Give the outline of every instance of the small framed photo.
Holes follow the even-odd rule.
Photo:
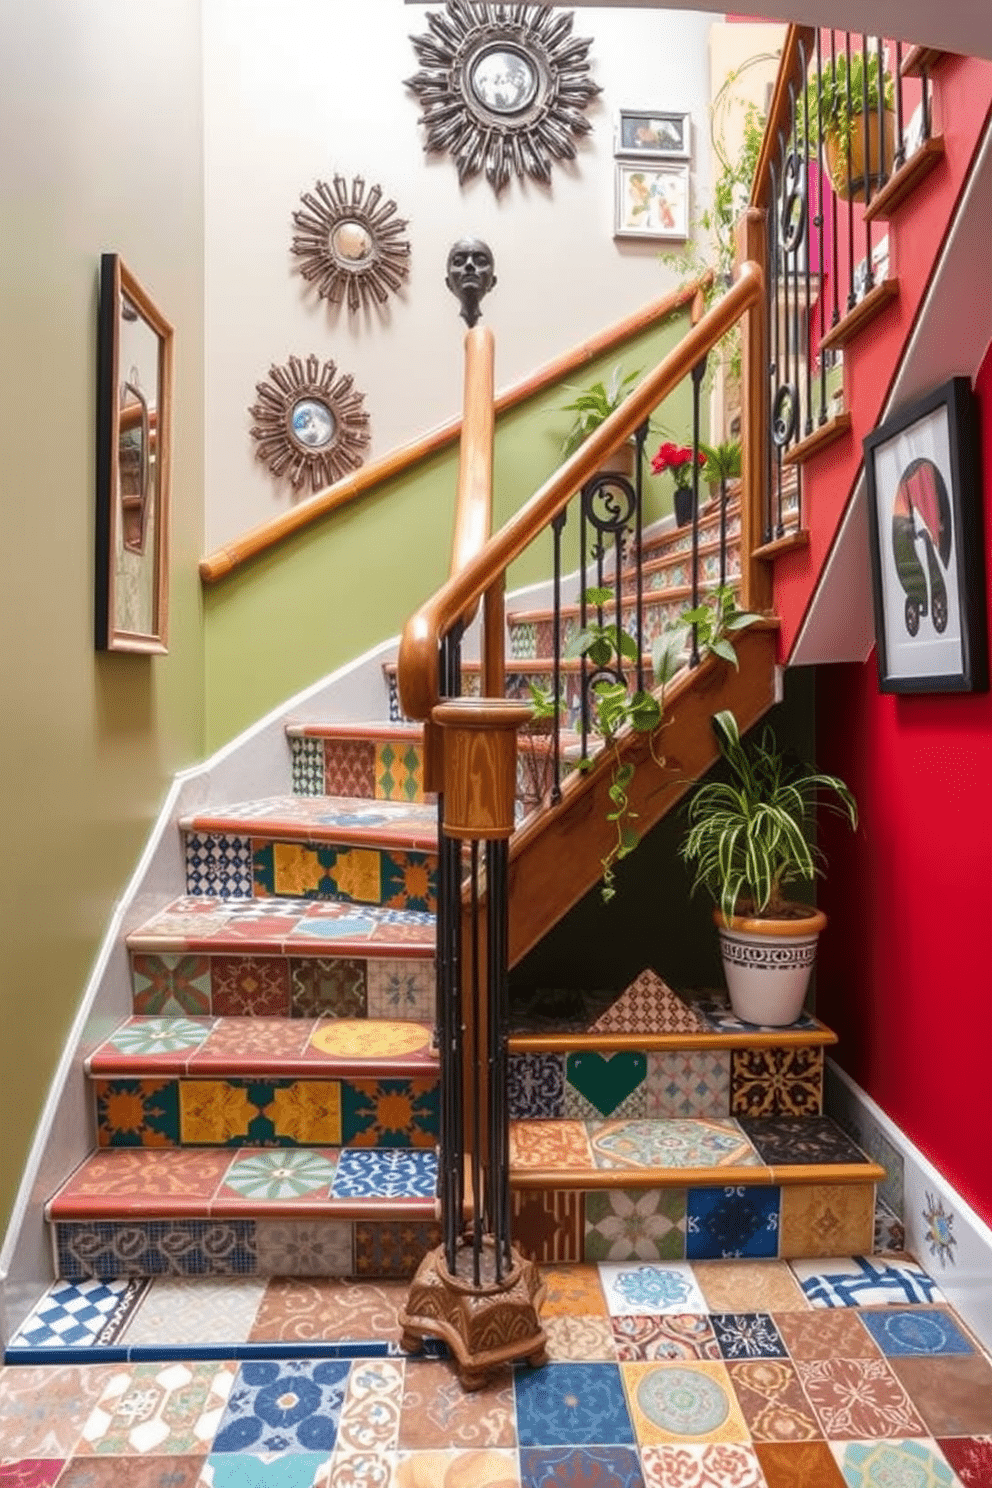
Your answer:
[[[616,128],[615,155],[662,158],[690,158],[690,114],[681,112],[663,112],[643,110],[620,110]]]
[[[978,406],[968,378],[955,378],[886,421],[864,439],[879,686],[884,693],[985,692],[989,688],[979,423]]]
[[[689,235],[689,165],[676,163],[650,165],[618,160],[616,165],[615,202],[615,236],[686,240]]]

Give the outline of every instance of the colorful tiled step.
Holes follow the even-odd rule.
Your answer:
[[[432,800],[423,787],[424,760],[422,730],[418,724],[351,723],[347,724],[288,724],[286,731],[292,754],[293,792],[302,795],[326,795],[417,803]]]
[[[185,1019],[130,1018],[85,1063],[93,1084],[99,1146],[356,1146],[434,1148],[439,1136],[439,1078],[431,1027],[408,1021],[331,1019],[305,1020],[250,1018]]]
[[[185,845],[187,894],[230,898],[305,897],[434,912],[436,904],[436,808],[428,803],[372,802],[346,797],[285,795],[233,804],[180,819]]]

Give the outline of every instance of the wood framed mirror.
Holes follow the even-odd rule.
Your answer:
[[[161,654],[168,650],[169,511],[173,329],[116,253],[101,255],[98,333],[98,370],[95,641],[96,649]]]

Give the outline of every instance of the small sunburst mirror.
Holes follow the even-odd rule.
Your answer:
[[[410,243],[405,236],[406,220],[398,217],[395,200],[384,200],[379,184],[367,190],[362,176],[353,177],[350,186],[342,175],[335,175],[331,184],[318,180],[313,191],[302,195],[302,207],[293,212],[294,237],[291,251],[300,258],[299,270],[316,288],[319,295],[336,305],[347,297],[347,309],[353,313],[373,302],[384,304],[390,292],[396,292],[409,274]]]
[[[314,492],[337,481],[361,465],[369,442],[368,415],[364,410],[364,395],[354,390],[352,376],[338,374],[334,360],[326,360],[322,365],[314,354],[304,360],[292,356],[284,366],[271,366],[268,381],[255,384],[259,401],[248,410],[255,421],[250,432],[257,443],[256,454],[278,478],[286,474],[296,490],[308,480]]]
[[[590,80],[587,54],[592,40],[572,37],[573,14],[541,5],[475,5],[469,0],[447,0],[445,11],[427,13],[428,34],[410,38],[423,70],[406,82],[421,100],[426,152],[451,152],[461,182],[481,171],[498,194],[514,174],[549,184],[553,161],[575,158],[575,139],[591,130],[584,111],[601,89]]]

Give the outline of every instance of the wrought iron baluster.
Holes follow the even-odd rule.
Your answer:
[[[777,222],[773,219],[772,231],[768,235],[768,249],[770,260],[770,292],[768,299],[770,361],[769,366],[769,430],[773,437],[774,425],[774,410],[778,395],[779,353],[779,238]],[[769,543],[772,538],[775,477],[781,482],[781,466],[775,439],[771,437],[768,442],[767,467],[767,495],[765,501],[763,543]],[[779,182],[775,163],[772,158],[769,162],[772,202],[778,202]]]
[[[904,136],[904,80],[902,74],[902,43],[896,40],[895,47],[894,79],[895,83],[896,127],[896,145],[893,165],[895,170],[906,162],[906,144]]]
[[[646,420],[635,432],[636,461],[635,470],[635,561],[636,565],[635,588],[635,626],[637,649],[637,689],[643,692],[645,684],[643,657],[644,640],[643,607],[643,466],[644,446],[650,429]]]
[[[584,721],[591,715],[591,700],[597,683],[603,680],[627,683],[620,645],[622,627],[622,588],[620,539],[635,515],[637,498],[634,484],[624,475],[613,472],[601,472],[586,483],[582,491],[582,517],[583,531],[589,526],[596,534],[594,550],[597,554],[597,574],[600,588],[605,590],[603,559],[608,541],[612,538],[617,545],[614,578],[614,609],[617,631],[616,666],[595,665],[582,671],[582,712]],[[604,624],[605,605],[596,606],[598,624]],[[586,753],[586,738],[583,734],[583,757]],[[586,624],[584,609],[582,625]]]
[[[932,122],[931,94],[929,72],[928,68],[924,66],[921,70],[921,101],[922,131],[923,141],[927,142],[931,138]]]
[[[508,847],[506,839],[490,840],[486,842],[488,1009],[489,1112],[488,1210],[495,1244],[496,1280],[500,1281],[511,1264],[511,1212],[509,1182],[508,1097]]]
[[[847,305],[848,311],[853,310],[857,302],[855,287],[854,205],[852,183],[852,146],[853,124],[851,74],[851,32],[845,32],[846,73],[845,78],[846,112],[848,123],[846,139],[847,219],[849,255],[849,288]]]
[[[825,276],[824,264],[825,244],[824,189],[822,152],[822,120],[818,118],[816,158],[817,198],[817,212],[814,220],[817,231],[818,257],[817,276],[817,293],[819,312],[820,401],[817,422],[821,427],[827,420],[827,406],[826,385],[827,379],[826,354],[821,343],[826,333]],[[822,45],[820,29],[816,30],[815,57],[817,96],[822,86]],[[807,94],[806,138],[809,142],[808,98]]]
[[[864,155],[863,199],[866,209],[872,198],[872,180],[870,136],[871,111],[869,101],[869,58],[868,35],[862,32],[862,108]],[[864,217],[865,241],[865,295],[874,287],[874,272],[872,260],[872,225],[867,213]],[[882,80],[880,76],[879,87],[882,92]],[[882,145],[881,139],[879,145],[881,151]]]
[[[580,631],[584,631],[587,623],[587,547],[588,539],[587,528],[586,505],[583,493],[580,503],[580,571],[579,626]],[[588,663],[584,652],[579,659],[579,720],[581,747],[581,757],[586,759],[588,751],[589,718],[588,707]]]
[[[709,357],[705,356],[693,368],[691,373],[693,413],[692,474],[691,595],[691,605],[694,610],[699,604],[699,453],[701,388]],[[693,668],[699,664],[698,625],[694,622],[692,626],[690,664]]]
[[[473,1068],[478,1071],[481,1066],[481,1001],[480,997],[478,913],[479,909],[479,863],[478,840],[469,843],[470,873],[471,926],[470,935],[471,979],[471,1032]],[[471,1177],[473,1210],[472,1243],[473,1284],[477,1287],[481,1284],[481,1262],[484,1227],[484,1196],[482,1190],[481,1149],[481,1099],[480,1082],[477,1078],[472,1081],[472,1113],[473,1135],[471,1158]]]
[[[840,278],[839,265],[839,211],[837,191],[831,189],[832,234],[831,238],[832,252],[831,272],[833,305],[832,310],[832,325],[836,325],[840,318],[839,295]],[[837,65],[836,32],[831,29],[830,36],[831,66],[831,75],[835,80]],[[822,112],[818,109],[821,151],[821,170],[823,157],[823,127]]]
[[[552,695],[554,702],[554,711],[552,724],[553,780],[550,799],[555,805],[561,801],[561,730],[560,701],[562,697],[561,652],[561,553],[562,535],[567,517],[567,509],[563,509],[552,521],[554,578],[553,591],[552,647],[553,653],[552,682]]]
[[[798,417],[798,393],[795,383],[790,380],[793,359],[792,342],[793,318],[791,302],[788,245],[783,232],[781,207],[776,215],[775,234],[781,264],[782,302],[780,317],[782,323],[780,349],[777,360],[784,373],[785,381],[779,380],[772,408],[771,430],[778,457],[776,492],[776,518],[774,534],[777,539],[784,535],[783,496],[783,457],[796,432]],[[787,177],[787,154],[785,137],[780,129],[778,134],[780,165],[779,176],[782,194],[786,195]]]
[[[461,1008],[461,950],[460,847],[458,841],[444,834],[444,791],[438,791],[438,875],[436,993],[442,1100],[440,1118],[439,1186],[443,1219],[443,1240],[447,1265],[453,1276],[457,1270],[459,1233],[464,1194],[463,1043]],[[440,690],[443,697],[458,697],[461,691],[461,626],[456,627],[441,641]]]

